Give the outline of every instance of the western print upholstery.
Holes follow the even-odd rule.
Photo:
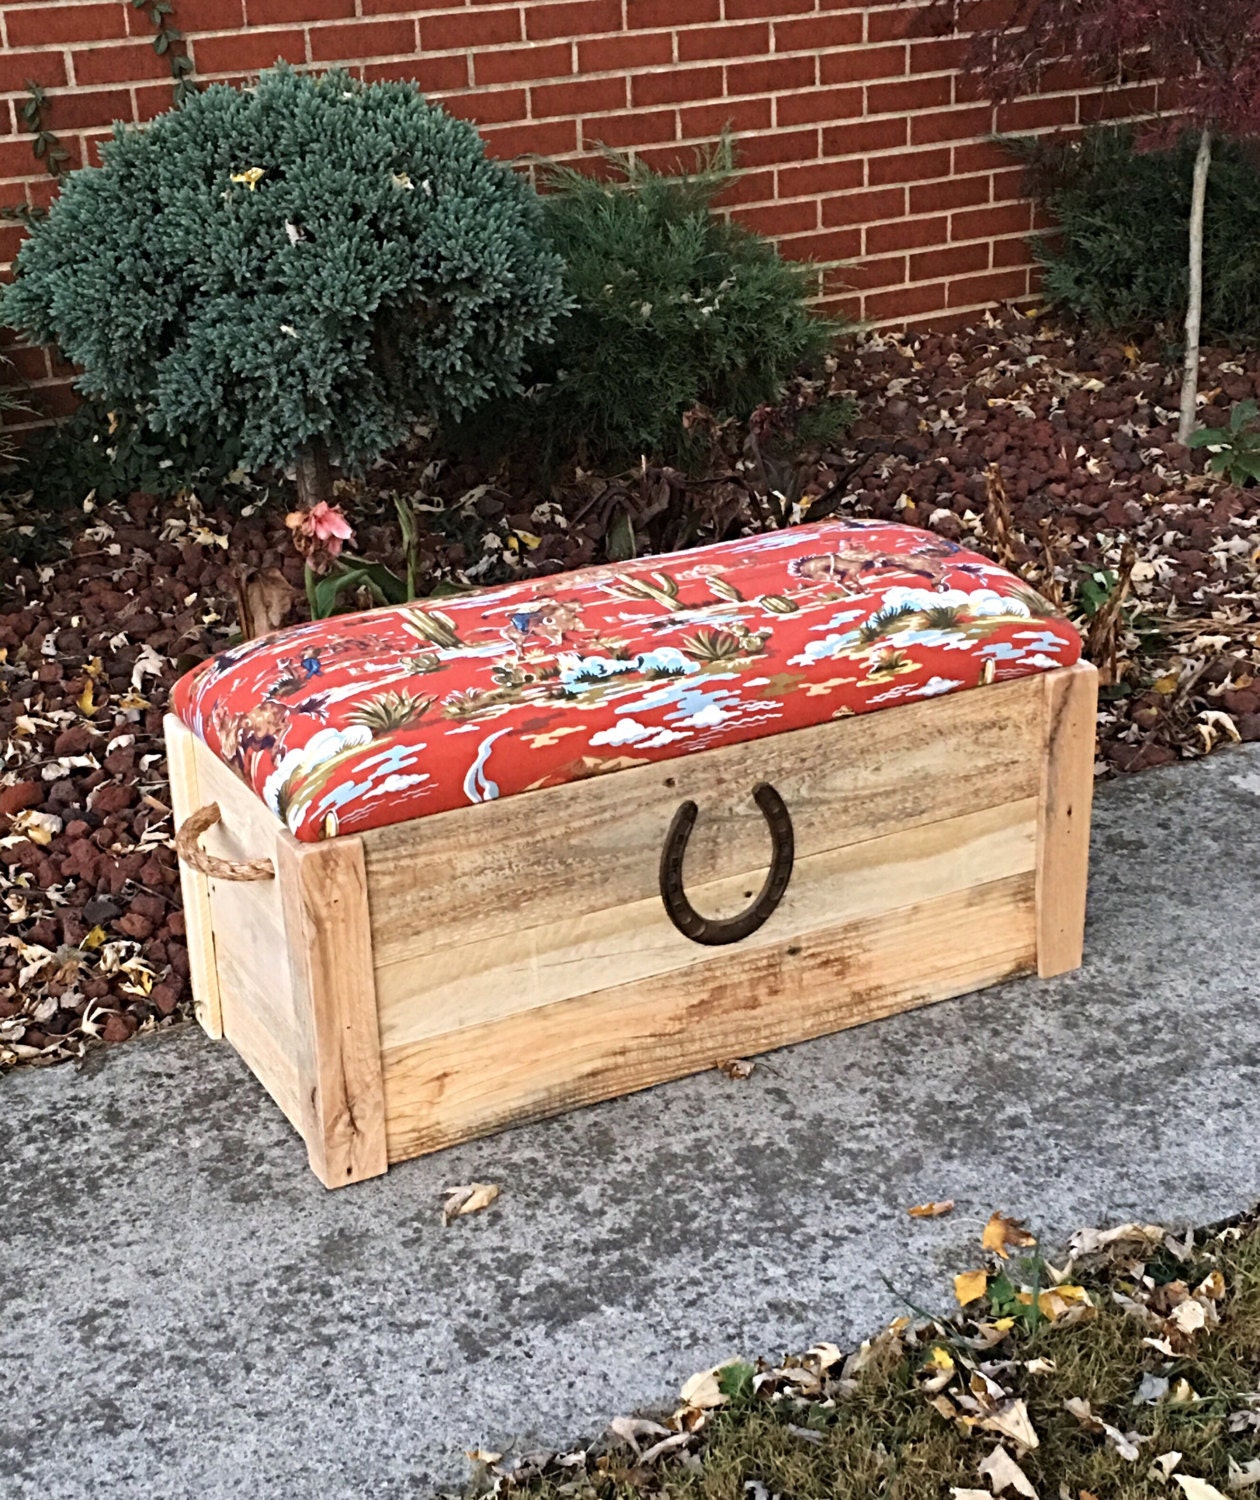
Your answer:
[[[1078,633],[1025,584],[987,559],[917,528],[881,522],[825,521],[711,546],[296,626],[224,651],[187,674],[173,689],[173,710],[305,841],[365,830],[467,805],[1069,665],[1081,656]]]

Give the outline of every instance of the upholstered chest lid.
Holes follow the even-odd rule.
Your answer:
[[[376,610],[293,627],[225,651],[189,672],[173,689],[173,709],[303,840],[361,831],[466,805],[1070,665],[1081,656],[1078,633],[1023,582],[983,557],[916,528],[879,522],[827,521],[674,554],[540,578],[432,602]]]

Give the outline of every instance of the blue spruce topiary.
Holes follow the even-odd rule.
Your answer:
[[[54,342],[82,369],[79,387],[116,405],[137,404],[159,430],[234,433],[248,467],[296,462],[307,493],[319,483],[324,455],[353,468],[370,462],[401,439],[420,415],[455,416],[517,387],[526,346],[547,338],[564,302],[561,261],[545,244],[535,192],[506,166],[487,159],[475,129],[427,103],[411,84],[361,84],[339,71],[315,78],[281,65],[263,75],[253,90],[214,86],[143,128],[119,126],[99,168],[77,171],[21,249],[2,309],[6,320],[35,341]]]

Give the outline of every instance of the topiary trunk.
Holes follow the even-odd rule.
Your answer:
[[[299,453],[296,462],[296,479],[299,501],[302,508],[308,510],[321,501],[332,503],[332,468],[326,445],[320,440],[314,440]]]

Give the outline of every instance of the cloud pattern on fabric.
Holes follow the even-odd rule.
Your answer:
[[[1073,664],[1080,657],[1080,636],[1026,585],[990,561],[926,532],[893,523],[826,521],[694,550],[297,626],[225,651],[188,673],[173,689],[173,710],[305,841],[354,832],[594,775]]]

